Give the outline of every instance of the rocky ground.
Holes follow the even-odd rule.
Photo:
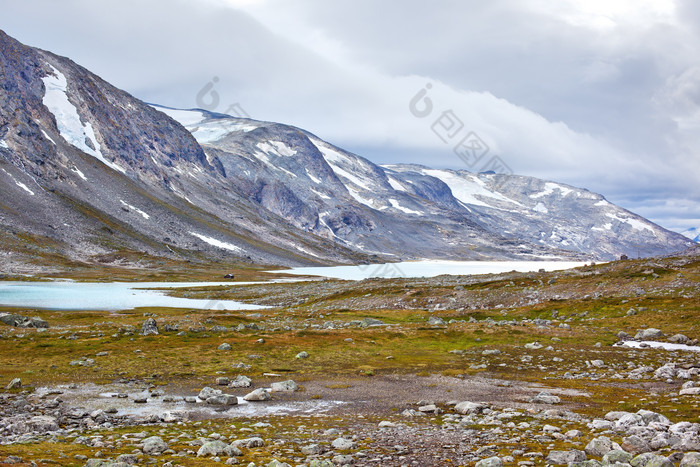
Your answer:
[[[360,281],[315,281],[212,288],[177,292],[193,298],[236,299],[271,307],[257,312],[144,309],[107,312],[4,309],[0,322],[0,376],[7,388],[0,396],[0,464],[31,465],[308,465],[416,465],[563,465],[700,466],[700,257],[689,254],[675,257],[607,263],[564,272]]]

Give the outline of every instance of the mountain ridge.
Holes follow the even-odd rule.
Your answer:
[[[530,178],[440,170],[399,165],[383,167],[322,140],[310,132],[284,124],[243,119],[199,110],[179,110],[147,105],[66,58],[26,46],[0,32],[0,70],[3,86],[0,92],[0,244],[5,270],[61,257],[64,263],[101,261],[116,252],[135,252],[150,257],[202,262],[219,261],[287,266],[354,263],[431,258],[454,259],[612,258],[632,249],[632,243],[648,245],[648,254],[661,254],[687,247],[685,241],[622,208],[610,207],[610,229],[593,217],[572,227],[561,200],[551,194],[581,189]],[[536,205],[517,194],[524,184],[538,189],[551,220],[534,214]],[[590,228],[610,230],[605,243]],[[502,228],[520,222],[521,234]],[[497,189],[504,180],[521,184]],[[554,223],[554,211],[564,213]]]

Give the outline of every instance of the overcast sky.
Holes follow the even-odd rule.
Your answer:
[[[478,170],[482,162],[469,167],[452,151],[461,136],[473,132],[489,147],[489,156],[497,155],[516,173],[559,181],[589,189],[674,231],[700,226],[700,2],[692,0],[493,0],[489,1],[445,0],[0,0],[0,27],[19,41],[67,56],[142,100],[180,108],[201,107],[296,125],[377,163],[411,162],[435,167]],[[431,130],[432,126],[447,110],[460,132],[446,143]]]

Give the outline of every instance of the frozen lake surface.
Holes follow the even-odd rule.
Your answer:
[[[125,310],[141,307],[162,307],[227,310],[249,310],[260,309],[265,307],[224,300],[209,300],[191,299],[167,296],[165,291],[145,290],[151,288],[187,288],[211,286],[233,286],[247,284],[243,282],[189,282],[171,283],[149,282],[131,283],[123,282],[101,283],[88,283],[67,281],[45,282],[18,282],[6,281],[0,283],[0,305],[22,307],[64,310]]]
[[[558,261],[446,261],[427,260],[421,261],[349,266],[295,268],[279,272],[297,275],[312,275],[347,280],[361,280],[369,278],[403,278],[433,277],[441,275],[463,275],[496,274],[512,271],[525,272],[534,272],[542,269],[549,271],[568,269],[585,265],[585,262]]]

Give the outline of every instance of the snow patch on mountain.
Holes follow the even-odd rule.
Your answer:
[[[121,204],[126,207],[136,212],[142,216],[146,220],[150,219],[150,215],[143,211],[129,204],[122,200],[120,200]]]
[[[620,222],[626,223],[636,230],[648,230],[655,234],[655,232],[653,228],[647,224],[637,219],[631,218],[623,218],[619,217],[614,214],[610,213],[606,213],[606,216]]]
[[[177,121],[182,125],[186,127],[196,125],[202,122],[205,118],[203,112],[195,110],[185,110],[173,109],[164,107],[156,106],[152,106]]]
[[[101,147],[97,140],[91,122],[83,124],[75,106],[69,101],[67,91],[68,83],[65,76],[53,66],[49,65],[52,69],[53,75],[42,78],[45,88],[45,94],[42,102],[55,117],[60,135],[71,145],[96,158],[111,168],[125,174],[126,170],[112,162],[106,160],[101,152]],[[91,146],[86,143],[90,142]]]
[[[85,181],[87,181],[87,179],[83,172],[78,169],[77,167],[75,167],[71,168],[71,172],[72,171],[78,175],[79,177]]]
[[[1,170],[13,180],[16,185],[33,196],[35,193],[27,187],[24,183],[20,182],[14,178],[14,176],[5,170],[4,169],[0,169]]]
[[[535,199],[545,196],[549,196],[554,193],[554,190],[560,190],[561,196],[565,196],[573,191],[571,189],[556,183],[551,182],[545,183],[544,191],[530,195],[530,198]]]
[[[539,202],[533,209],[533,211],[539,212],[541,213],[545,213],[545,214],[549,212],[549,210],[545,207],[543,203]]]
[[[307,175],[313,182],[317,184],[321,184],[321,180],[316,177],[310,173],[308,169],[305,169],[305,171]]]
[[[190,232],[190,234],[211,245],[219,248],[240,253],[243,252],[243,249],[239,247],[226,242],[221,241],[214,238],[210,237],[194,232]]]
[[[681,232],[680,233],[686,237],[696,242],[700,242],[700,228],[696,227],[691,227]]]
[[[388,180],[390,185],[393,189],[397,191],[405,192],[407,191],[403,185],[397,180],[392,177],[388,176]]]
[[[291,157],[297,154],[297,151],[292,149],[288,147],[285,143],[277,141],[271,141],[269,142],[262,142],[257,144],[256,146],[263,151],[268,154],[272,154],[280,156]]]
[[[4,139],[2,140],[0,140],[0,147],[4,148],[5,149],[9,149],[9,146]]]
[[[323,199],[331,199],[330,197],[325,194],[318,191],[313,188],[310,188],[311,191],[318,196]]]
[[[419,211],[412,210],[401,206],[397,200],[393,199],[389,199],[389,201],[393,208],[397,209],[405,213],[410,214],[423,215],[423,213]]]
[[[483,181],[473,174],[460,174],[450,171],[434,169],[422,169],[422,173],[439,179],[447,185],[456,199],[466,204],[491,208],[502,209],[497,206],[487,203],[478,197],[489,198],[523,207],[521,203],[506,197],[499,193],[488,190]]]

